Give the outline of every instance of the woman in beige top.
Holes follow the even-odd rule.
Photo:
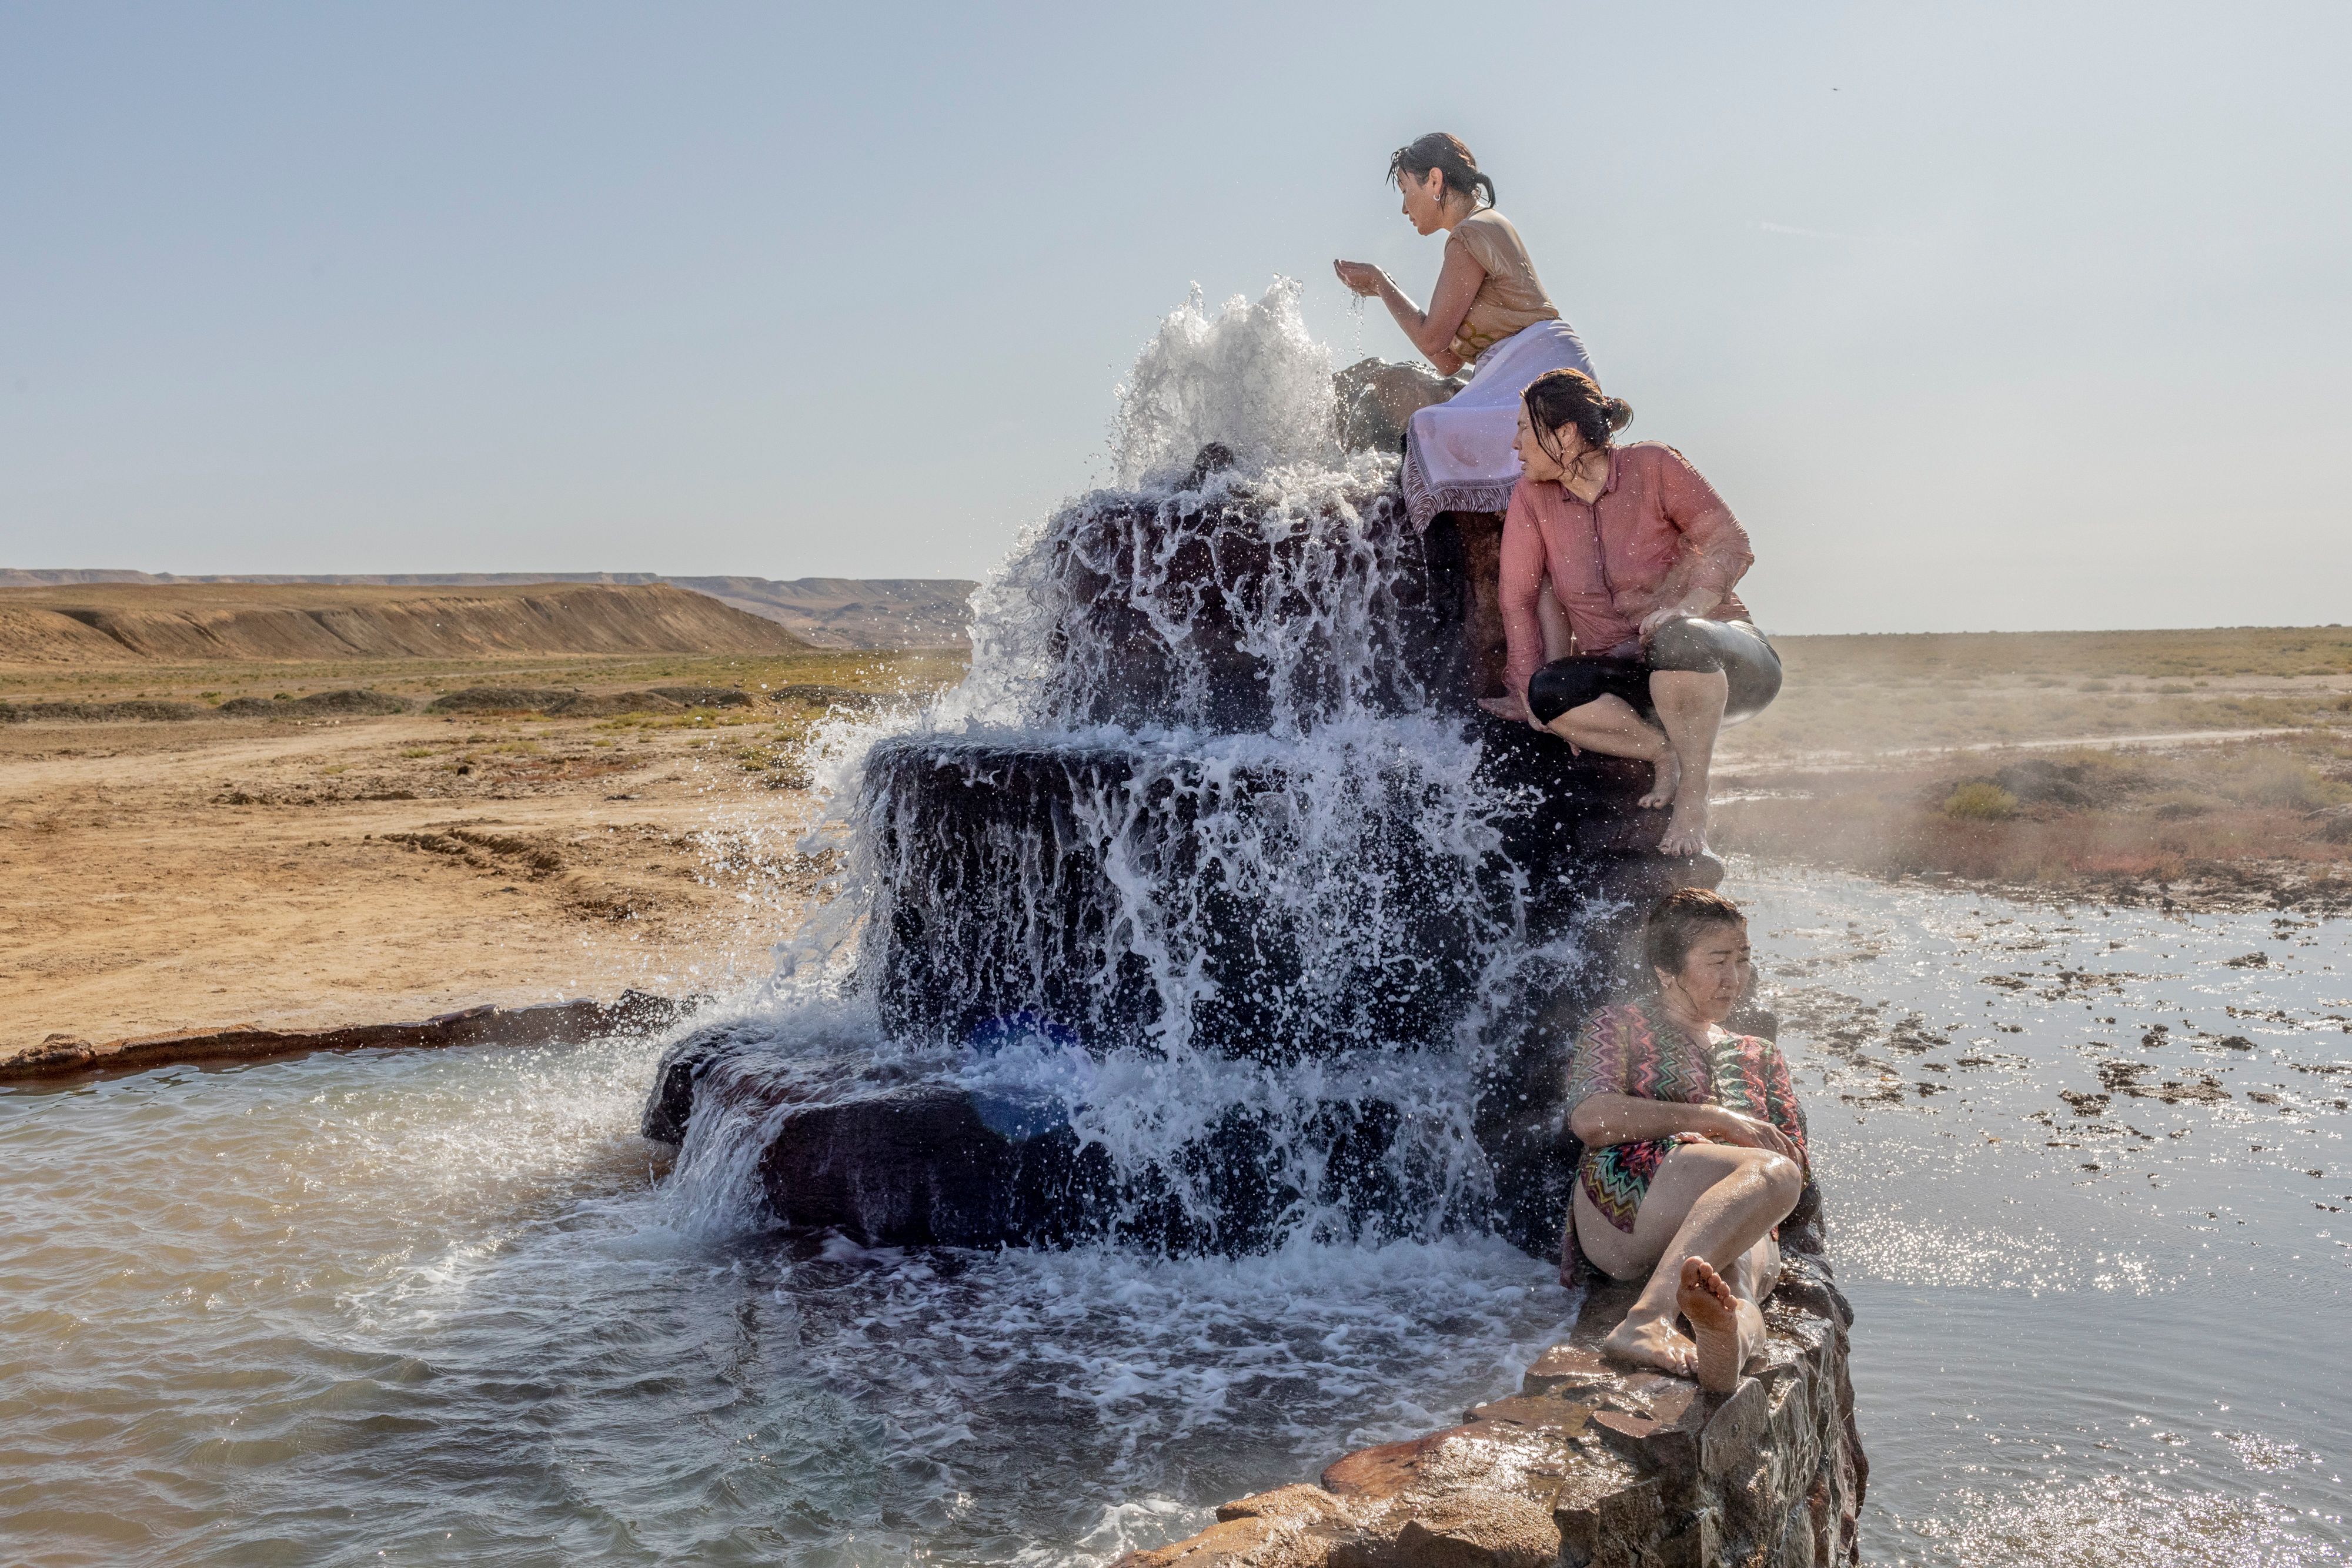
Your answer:
[[[1392,154],[1389,178],[1402,192],[1403,214],[1422,235],[1447,232],[1444,262],[1428,310],[1423,310],[1375,265],[1341,260],[1333,264],[1341,281],[1359,296],[1379,296],[1412,342],[1443,375],[1475,365],[1469,386],[1448,402],[1414,413],[1410,423],[1402,483],[1415,525],[1424,528],[1439,511],[1503,512],[1520,473],[1515,444],[1520,394],[1536,377],[1554,368],[1593,372],[1582,343],[1547,294],[1515,226],[1494,207],[1495,185],[1458,138],[1433,131]]]

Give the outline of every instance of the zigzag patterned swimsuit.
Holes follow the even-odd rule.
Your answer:
[[[1773,1041],[1717,1031],[1714,1042],[1703,1048],[1668,1017],[1654,998],[1607,1009],[1591,1019],[1579,1040],[1568,1079],[1568,1113],[1590,1094],[1606,1092],[1667,1103],[1714,1103],[1771,1122],[1794,1142],[1801,1163],[1808,1163],[1804,1120],[1785,1061]],[[1705,1142],[1699,1134],[1685,1133],[1664,1139],[1635,1141],[1584,1151],[1578,1180],[1590,1203],[1617,1228],[1630,1235],[1651,1181],[1668,1154],[1684,1144]]]

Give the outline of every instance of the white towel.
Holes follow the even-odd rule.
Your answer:
[[[1422,409],[1410,417],[1402,483],[1414,527],[1423,530],[1440,511],[1503,512],[1521,472],[1514,445],[1519,408],[1526,386],[1549,370],[1566,368],[1593,373],[1584,348],[1576,332],[1562,320],[1540,321],[1490,347],[1475,362],[1469,385],[1446,402]]]

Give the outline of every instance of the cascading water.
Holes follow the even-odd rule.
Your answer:
[[[974,659],[967,681],[898,729],[834,737],[842,880],[757,1005],[687,1040],[667,1057],[646,1125],[683,1143],[673,1201],[713,1214],[763,1209],[791,1223],[839,1226],[866,1242],[1130,1239],[1175,1249],[1264,1249],[1295,1237],[1429,1237],[1494,1219],[1531,1246],[1557,1221],[1556,1116],[1547,1123],[1540,1044],[1604,982],[1613,895],[1671,875],[1606,827],[1622,815],[1624,778],[1479,716],[1465,701],[1459,631],[1393,488],[1393,457],[1340,450],[1328,354],[1304,331],[1294,283],[1210,315],[1196,297],[1166,319],[1129,378],[1113,441],[1119,486],[1077,497],[1030,531],[975,602]],[[1549,771],[1539,792],[1526,787],[1530,757]]]

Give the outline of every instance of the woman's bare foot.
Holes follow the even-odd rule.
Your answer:
[[[1660,852],[1671,856],[1698,855],[1706,852],[1706,834],[1709,806],[1703,790],[1694,789],[1682,792],[1675,800],[1673,813],[1660,841]]]
[[[1643,809],[1661,809],[1675,802],[1681,778],[1680,761],[1670,746],[1664,748],[1660,757],[1653,761],[1654,779],[1651,789],[1637,802]]]
[[[1679,1333],[1669,1320],[1637,1321],[1628,1317],[1601,1342],[1601,1348],[1605,1354],[1685,1376],[1696,1376],[1697,1351],[1692,1341]]]
[[[1690,1257],[1682,1265],[1676,1299],[1677,1309],[1692,1324],[1696,1344],[1696,1373],[1703,1388],[1715,1393],[1730,1393],[1738,1385],[1743,1364],[1738,1299],[1717,1271],[1703,1258]]]

